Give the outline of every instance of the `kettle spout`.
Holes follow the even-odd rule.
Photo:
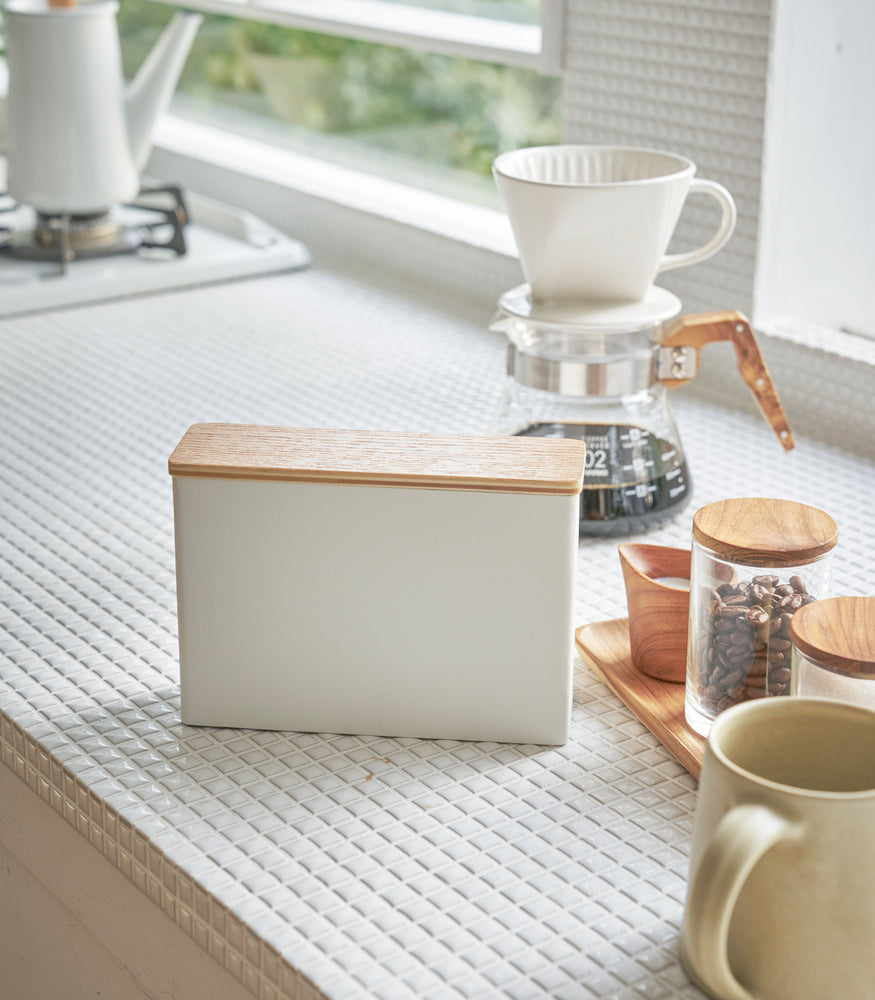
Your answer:
[[[130,151],[137,170],[143,170],[151,149],[151,137],[154,124],[159,115],[164,112],[169,104],[190,49],[203,18],[200,14],[185,11],[176,13],[140,67],[135,77],[126,90],[125,99],[125,110]]]

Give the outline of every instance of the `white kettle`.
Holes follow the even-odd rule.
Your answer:
[[[3,8],[9,76],[7,147],[7,185],[10,196],[47,214],[89,214],[135,198],[140,188],[140,174],[150,154],[153,122],[167,108],[202,18],[199,14],[177,12],[127,88],[124,84],[116,19],[118,0],[98,0],[68,7],[51,7],[43,0],[9,0]]]

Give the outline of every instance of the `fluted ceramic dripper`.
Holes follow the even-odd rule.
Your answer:
[[[694,177],[696,166],[690,160],[672,153],[636,148],[567,145],[521,149],[499,155],[494,162],[493,173],[514,233],[524,273],[536,301],[641,300],[646,296],[659,272],[700,262],[720,250],[733,233],[737,213],[732,197],[720,184]],[[723,212],[718,232],[703,247],[683,253],[665,254],[689,192],[705,192],[717,200]]]

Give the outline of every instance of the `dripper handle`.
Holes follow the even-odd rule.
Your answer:
[[[689,193],[701,193],[708,194],[717,201],[721,209],[721,220],[718,230],[708,242],[699,248],[681,253],[667,254],[663,257],[658,269],[658,273],[700,262],[714,255],[728,242],[734,231],[737,219],[737,210],[734,200],[726,188],[716,182],[700,178],[692,178]]]
[[[760,409],[785,450],[791,450],[795,443],[787,418],[749,322],[742,313],[734,311],[726,311],[682,316],[670,325],[662,339],[662,345],[669,347],[693,347],[698,356],[704,344],[721,341],[731,341],[735,349],[738,369],[755,398]],[[690,378],[665,381],[669,387],[685,384]]]

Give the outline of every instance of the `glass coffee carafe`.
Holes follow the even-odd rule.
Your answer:
[[[575,438],[585,441],[587,453],[580,517],[581,535],[621,535],[654,529],[681,511],[691,495],[691,476],[666,390],[689,381],[697,373],[700,348],[712,341],[731,340],[735,345],[741,372],[785,448],[793,447],[792,435],[748,322],[740,313],[724,312],[681,317],[679,298],[655,286],[642,301],[631,303],[535,303],[525,284],[503,295],[491,329],[503,332],[508,339],[507,378],[491,431],[497,434]]]
[[[736,348],[739,369],[785,448],[793,448],[792,435],[748,322],[740,313],[726,312],[682,317],[679,298],[654,284],[657,274],[707,260],[724,246],[735,228],[736,210],[732,196],[718,183],[696,177],[696,164],[679,154],[643,148],[569,145],[536,147],[502,153],[493,163],[493,174],[512,229],[527,283],[502,295],[492,327],[508,337],[508,379],[492,430],[496,433],[582,439],[588,446],[579,527],[583,535],[627,534],[655,527],[680,511],[691,493],[690,474],[665,390],[688,381],[696,374],[701,346],[715,340],[730,340]],[[700,247],[681,253],[665,252],[689,194],[711,197],[720,206],[721,220],[715,233]]]

